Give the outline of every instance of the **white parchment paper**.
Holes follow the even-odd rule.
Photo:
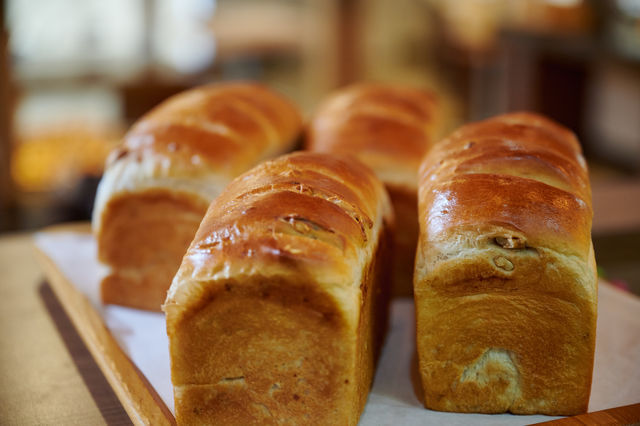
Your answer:
[[[84,233],[64,232],[46,233],[35,234],[36,245],[53,259],[66,276],[92,303],[124,351],[146,377],[172,412],[174,407],[169,365],[168,342],[165,332],[164,315],[116,306],[105,306],[100,303],[98,295],[98,283],[104,271],[96,261],[96,245],[92,236]],[[491,415],[444,413],[424,409],[416,395],[410,369],[414,367],[414,316],[412,299],[401,299],[393,302],[390,328],[369,399],[360,422],[361,425],[418,425],[527,424],[551,420],[556,417],[542,416]],[[616,289],[602,282],[599,287],[597,338],[593,383],[589,411],[596,411],[640,402],[640,299]]]

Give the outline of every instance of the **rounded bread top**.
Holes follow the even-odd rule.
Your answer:
[[[436,140],[442,124],[439,102],[435,94],[429,91],[399,86],[369,83],[361,83],[338,90],[321,105],[307,129],[307,146],[310,150],[325,152],[340,152],[353,155],[374,170],[378,176],[385,184],[406,187],[410,190],[415,190],[417,186],[416,176],[421,159]]]
[[[385,223],[391,225],[393,221],[392,211],[386,190],[373,172],[353,158],[310,152],[297,152],[265,162],[237,178],[211,204],[173,282],[166,304],[176,304],[183,307],[197,302],[211,282],[221,279],[254,275],[269,276],[294,274],[301,283],[323,283],[342,295],[352,295],[359,290],[360,282],[368,261],[372,258]]]
[[[234,82],[213,84],[192,89],[173,96],[161,103],[136,122],[125,136],[123,145],[113,152],[107,166],[119,161],[153,162],[158,174],[179,177],[199,176],[214,171],[232,178],[245,171],[260,161],[288,151],[292,148],[301,129],[301,118],[295,106],[282,96],[260,84],[251,82]]]
[[[523,112],[502,115],[486,120],[465,125],[437,144],[425,158],[420,168],[419,183],[420,220],[427,231],[422,233],[427,245],[441,245],[466,231],[492,238],[517,240],[523,247],[543,246],[564,253],[586,258],[590,251],[592,211],[591,196],[587,167],[575,135],[564,127],[538,114]],[[509,235],[503,235],[507,229]]]

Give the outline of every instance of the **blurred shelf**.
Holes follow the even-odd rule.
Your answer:
[[[618,179],[598,181],[592,182],[592,192],[594,212],[593,235],[616,234],[620,234],[633,231],[640,231],[640,180],[636,179]]]

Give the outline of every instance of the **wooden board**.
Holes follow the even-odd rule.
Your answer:
[[[82,338],[134,424],[139,425],[171,425],[176,424],[172,414],[150,384],[122,350],[103,322],[100,316],[85,296],[79,292],[60,270],[53,260],[36,247],[36,256],[49,282],[79,334]],[[45,232],[90,232],[89,224],[73,224],[56,226],[45,230]]]
[[[604,410],[575,416],[537,424],[540,425],[569,426],[598,425],[635,425],[640,424],[640,403],[631,405]]]
[[[55,262],[36,246],[36,256],[50,284],[81,337],[135,425],[160,425],[175,424],[175,419],[160,397],[143,375],[123,351],[104,323],[101,317],[89,300],[74,287]],[[544,424],[566,424],[585,425],[606,423],[627,424],[640,423],[640,403],[628,406],[615,408],[552,421]],[[65,232],[90,233],[90,225],[84,224],[61,225],[46,229],[45,233]]]

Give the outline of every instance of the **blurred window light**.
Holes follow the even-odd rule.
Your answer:
[[[640,18],[640,0],[617,0],[617,5],[620,10],[626,14],[632,17],[636,18]]]
[[[582,0],[545,0],[546,2],[547,3],[553,6],[562,7],[574,7],[580,5],[582,2]]]
[[[208,26],[216,8],[216,0],[156,0],[152,40],[152,48],[155,58],[161,63],[169,66],[182,73],[191,73],[199,71],[212,63],[215,55],[215,44],[212,32]]]
[[[90,123],[117,123],[121,120],[123,106],[120,97],[112,90],[107,87],[92,85],[88,86],[58,87],[49,89],[29,90],[24,91],[16,110],[15,119],[15,129],[19,133],[35,128],[51,126],[67,120],[71,117],[76,121]]]
[[[7,15],[10,34],[9,46],[12,55],[18,62],[31,64],[64,63],[68,61],[78,64],[91,64],[97,70],[103,61],[129,61],[140,57],[144,44],[144,0],[9,0],[7,4]]]

